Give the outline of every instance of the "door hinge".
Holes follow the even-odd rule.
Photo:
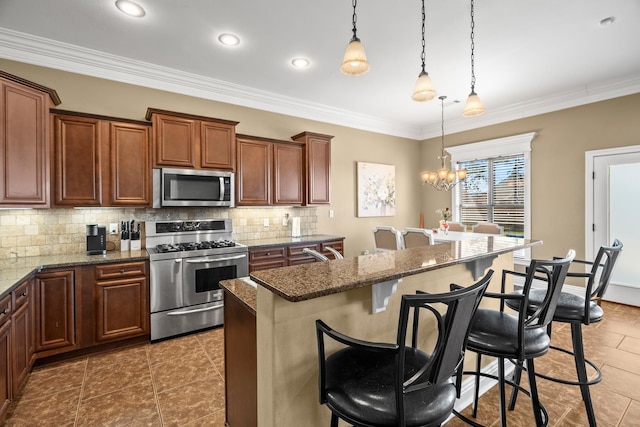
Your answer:
[[[592,224],[592,231],[595,232],[595,224]]]
[[[595,171],[593,171],[592,174],[592,180],[595,180]]]

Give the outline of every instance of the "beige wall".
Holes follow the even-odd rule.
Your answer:
[[[332,205],[317,207],[317,225],[315,229],[318,233],[345,236],[345,255],[351,256],[374,248],[371,230],[375,225],[386,224],[401,227],[411,224],[416,225],[420,204],[420,183],[415,172],[418,168],[419,142],[308,120],[141,87],[0,59],[0,69],[56,90],[63,103],[56,108],[139,120],[143,119],[148,107],[158,108],[238,121],[237,132],[271,138],[286,140],[303,131],[309,131],[332,135]],[[357,160],[396,165],[397,211],[394,217],[360,219],[355,217],[356,167]],[[236,215],[244,216],[244,212],[236,208]],[[329,218],[329,209],[334,210],[334,218]]]
[[[148,106],[238,121],[237,132],[285,140],[304,130],[334,135],[332,146],[332,206],[321,206],[316,209],[318,233],[344,235],[346,255],[351,256],[373,248],[371,229],[377,225],[392,225],[400,229],[409,226],[417,226],[420,212],[424,213],[427,227],[436,222],[435,209],[450,205],[449,195],[421,185],[417,172],[434,166],[439,150],[439,137],[420,142],[309,120],[95,78],[0,59],[0,69],[55,89],[64,102],[57,108],[142,120]],[[544,245],[533,249],[533,257],[547,257],[564,254],[569,247],[576,249],[580,258],[584,255],[584,151],[640,144],[640,94],[623,97],[445,136],[447,146],[469,143],[529,132],[537,132],[538,136],[533,140],[532,163],[532,238],[544,240]],[[356,218],[356,165],[358,161],[396,165],[397,211],[394,217]],[[334,218],[329,218],[329,209],[334,210]]]
[[[539,133],[532,142],[531,164],[532,168],[532,209],[531,238],[543,240],[544,245],[532,248],[532,257],[545,258],[565,254],[570,247],[576,249],[578,258],[584,259],[585,245],[585,151],[640,144],[640,94],[627,96],[468,131],[445,136],[446,147],[532,132]],[[425,187],[422,206],[427,219],[439,207],[450,206],[450,196]],[[440,138],[435,138],[423,142],[421,156],[423,169],[432,168],[440,149]]]

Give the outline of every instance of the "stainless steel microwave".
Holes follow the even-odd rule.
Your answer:
[[[171,168],[153,169],[153,207],[183,207],[187,206],[202,207],[234,207],[234,172]]]

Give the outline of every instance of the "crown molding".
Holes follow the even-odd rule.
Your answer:
[[[424,127],[413,127],[350,111],[231,83],[94,50],[0,27],[0,57],[21,62],[135,85],[217,101],[321,122],[416,140],[423,140],[441,135],[439,125]],[[447,122],[447,134],[459,132],[608,99],[640,92],[640,76],[626,79],[589,85],[564,92],[552,97],[542,97],[491,111],[474,118],[456,118]]]

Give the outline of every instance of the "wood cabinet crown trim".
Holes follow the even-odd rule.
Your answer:
[[[240,123],[238,122],[229,120],[197,115],[186,113],[177,112],[154,108],[148,108],[145,117],[146,120],[151,120],[153,115],[158,114],[178,117],[195,120],[211,122],[215,122],[229,125],[234,126]]]
[[[293,145],[297,145],[301,146],[304,145],[304,142],[296,141],[281,140],[270,138],[256,136],[243,134],[236,134],[236,139],[246,141],[261,141],[271,143],[284,144]]]
[[[78,117],[82,117],[95,119],[105,121],[125,123],[128,123],[151,127],[152,123],[148,121],[131,119],[89,113],[73,111],[57,109],[50,109],[50,114]]]
[[[30,81],[8,73],[4,71],[0,70],[0,78],[3,78],[33,89],[43,92],[48,94],[53,103],[57,106],[62,103],[56,91],[55,90]]]

